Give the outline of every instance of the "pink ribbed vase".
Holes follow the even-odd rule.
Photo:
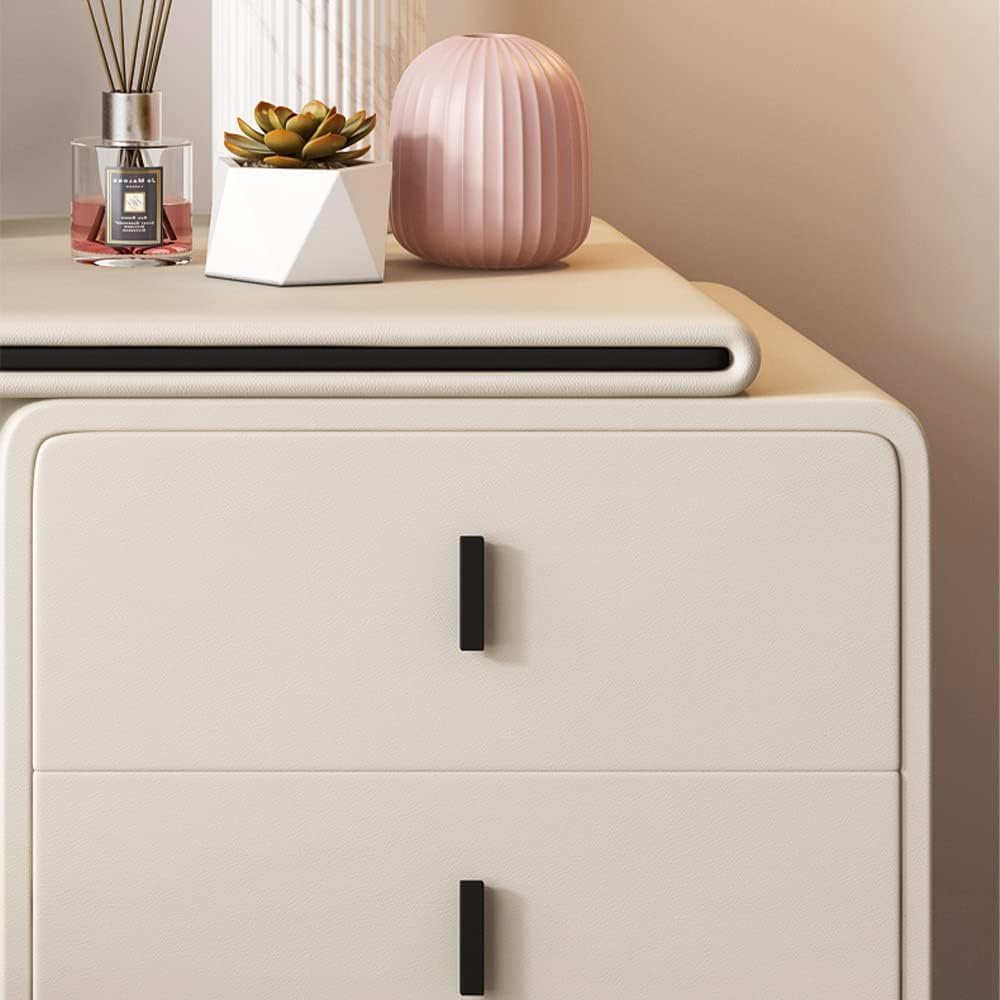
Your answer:
[[[457,267],[508,269],[544,266],[568,255],[586,239],[591,219],[591,159],[589,128],[581,86],[567,62],[545,45],[515,34],[456,35],[436,44],[417,57],[404,72],[393,103],[391,127],[393,174],[391,221],[395,237],[409,251],[431,262]]]

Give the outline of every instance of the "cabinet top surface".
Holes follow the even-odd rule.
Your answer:
[[[762,366],[746,397],[860,396],[886,398],[876,387],[735,290],[715,284],[691,284],[604,221],[595,219],[587,242],[565,262],[551,268],[521,272],[461,271],[432,266],[411,256],[389,237],[385,284],[277,288],[203,277],[204,250],[196,251],[192,265],[160,268],[114,269],[82,265],[71,261],[64,220],[9,221],[0,225],[0,346],[359,344],[377,346],[454,345],[724,345],[753,356],[744,367],[754,367],[759,343]],[[0,396],[33,397],[77,395],[621,395],[625,396],[696,395],[700,392],[659,392],[636,380],[628,391],[614,392],[614,375],[604,374],[602,385],[582,374],[558,393],[512,381],[510,373],[487,382],[458,378],[415,387],[377,374],[382,379],[288,374],[271,377],[186,373],[151,379],[144,375],[76,377],[60,373],[0,373]],[[207,226],[196,227],[196,247],[207,245]]]
[[[46,220],[4,224],[0,241],[0,344],[240,345],[325,344],[403,345],[416,344],[556,344],[709,343],[746,333],[740,322],[670,269],[603,221],[595,220],[588,241],[563,263],[527,271],[481,271],[444,268],[417,259],[388,237],[385,283],[278,287],[204,277],[204,249],[209,238],[205,224],[197,227],[192,265],[169,267],[106,268],[72,262],[64,223]]]

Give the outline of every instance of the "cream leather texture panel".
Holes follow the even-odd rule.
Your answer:
[[[24,235],[0,238],[0,293],[5,304],[0,322],[0,345],[97,345],[350,344],[377,345],[480,344],[604,344],[717,343],[717,338],[746,332],[744,326],[702,292],[605,222],[595,220],[588,241],[563,264],[529,271],[467,271],[438,267],[413,258],[390,238],[385,284],[321,286],[283,289],[204,277],[200,254],[190,266],[128,271],[87,267],[70,261],[64,229],[52,236],[42,228],[24,230]]]
[[[49,234],[44,225],[22,225],[0,240],[0,351],[6,345],[278,345],[327,344],[379,346],[474,345],[720,346],[730,349],[734,362],[725,372],[609,374],[605,373],[385,374],[80,374],[0,372],[0,396],[209,395],[528,395],[720,396],[738,394],[751,383],[761,362],[758,344],[747,325],[605,222],[595,220],[588,241],[565,262],[550,268],[519,272],[461,271],[428,265],[405,252],[390,238],[384,284],[280,289],[204,278],[202,253],[186,267],[125,272],[79,265],[68,259],[65,231]],[[195,240],[203,245],[205,233],[200,229]]]
[[[457,994],[456,896],[459,879],[483,879],[487,885],[487,995],[494,1000],[665,1000],[897,1000],[899,995],[898,776],[890,774],[768,775],[447,774],[419,775],[39,775],[35,777],[34,1000],[266,1000],[328,997],[355,1000],[437,1000]]]
[[[899,492],[896,453],[880,436],[853,433],[359,432],[298,433],[101,433],[58,436],[42,445],[36,464],[34,524],[34,755],[40,769],[221,769],[893,769],[898,766]],[[483,655],[457,651],[457,547],[460,534],[484,534],[488,548],[487,649]]]

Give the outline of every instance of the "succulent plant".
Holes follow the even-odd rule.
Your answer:
[[[261,166],[281,168],[334,168],[353,165],[371,149],[370,145],[349,149],[372,131],[376,122],[376,115],[367,116],[363,109],[348,118],[320,101],[314,100],[307,103],[298,114],[286,106],[277,106],[265,101],[258,103],[254,111],[254,118],[258,128],[254,128],[241,118],[237,119],[240,133],[225,132],[225,146],[243,166]]]

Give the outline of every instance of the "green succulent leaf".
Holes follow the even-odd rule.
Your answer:
[[[344,133],[347,136],[348,144],[353,144],[366,136],[374,129],[376,122],[376,116],[374,115],[366,119],[351,131],[347,131],[346,126]]]
[[[269,111],[268,114],[271,129],[284,129],[287,121],[294,116],[294,112],[289,108],[285,106],[272,107]]]
[[[264,159],[268,154],[267,149],[262,154],[238,145],[227,139],[223,141],[225,146],[236,158],[246,161],[256,161]]]
[[[254,117],[257,124],[264,134],[272,128],[269,115],[270,111],[274,109],[274,105],[265,101],[261,101],[256,106],[254,112]]]
[[[324,135],[332,133],[341,133],[343,127],[345,122],[344,116],[333,110],[323,121],[316,130],[314,138],[319,138]]]
[[[265,140],[268,149],[277,154],[297,157],[301,155],[305,142],[302,136],[293,131],[285,129],[276,129],[267,133]]]
[[[341,135],[331,133],[315,139],[305,145],[301,155],[307,160],[325,158],[335,153],[346,145],[346,139]]]
[[[245,136],[262,144],[264,143],[264,133],[258,131],[241,118],[237,118],[238,125]]]
[[[301,115],[308,115],[320,121],[324,120],[330,111],[324,103],[318,100],[311,100],[302,108]]]
[[[348,117],[342,130],[342,131],[349,134],[355,130],[365,119],[366,113],[363,109]]]
[[[267,146],[243,135],[234,133],[226,132],[224,136],[225,141],[242,148],[250,152],[262,152],[266,154],[270,151]]]
[[[269,166],[273,167],[294,169],[295,168],[302,168],[304,165],[303,161],[294,157],[278,155],[273,155],[265,158],[263,162]]]
[[[346,150],[337,153],[332,157],[333,161],[339,164],[347,164],[359,159],[371,150],[371,145],[359,148]]]
[[[285,129],[295,132],[300,135],[306,140],[310,139],[315,132],[319,124],[315,118],[310,115],[293,115],[285,124]]]

